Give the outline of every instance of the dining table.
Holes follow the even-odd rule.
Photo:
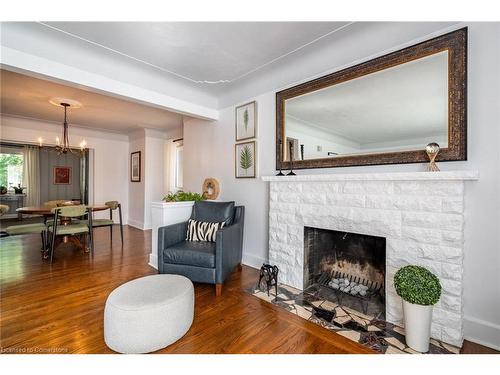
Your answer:
[[[53,216],[52,209],[55,207],[42,205],[43,206],[30,206],[18,208],[16,211],[20,214],[41,215],[46,216]],[[98,204],[94,205],[86,205],[92,212],[102,211],[110,208],[103,204]]]
[[[44,216],[44,222],[46,222],[48,218],[53,217],[54,213],[51,211],[55,208],[52,206],[43,205],[39,206],[30,206],[18,208],[16,211],[20,216],[25,215],[39,215]],[[62,240],[58,240],[55,245],[55,247],[59,246],[61,243],[73,243],[78,249],[82,249],[85,253],[89,251],[88,246],[85,245],[78,236],[71,236],[62,236]],[[103,204],[95,204],[91,205],[86,205],[86,207],[90,209],[92,213],[99,211],[103,211],[109,209],[109,207]],[[61,225],[66,225],[70,224],[72,220],[71,218],[61,217],[60,221]],[[47,244],[47,248],[42,248],[42,255],[45,260],[49,257],[49,248]],[[72,202],[68,202],[62,206],[74,205],[78,205],[80,203]]]

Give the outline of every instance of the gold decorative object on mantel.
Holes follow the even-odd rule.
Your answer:
[[[435,162],[436,157],[440,150],[440,148],[439,144],[432,142],[434,143],[430,143],[426,146],[425,150],[430,160],[430,162],[427,169],[429,171],[438,171],[440,170],[436,163]]]
[[[215,200],[219,196],[220,190],[219,183],[217,179],[213,178],[206,178],[203,183],[202,188],[203,196],[208,200]]]

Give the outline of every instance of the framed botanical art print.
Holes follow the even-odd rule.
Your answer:
[[[72,174],[71,172],[72,168],[71,167],[63,166],[55,166],[53,169],[53,184],[58,185],[70,185],[71,183]]]
[[[255,138],[257,129],[257,103],[255,101],[236,107],[236,117],[235,121],[236,125],[236,141],[240,141]]]
[[[131,177],[131,182],[140,182],[141,180],[141,153],[142,152],[139,151],[131,153],[131,173],[130,171]]]
[[[235,145],[235,178],[256,178],[256,144],[255,140],[250,142],[240,143]]]

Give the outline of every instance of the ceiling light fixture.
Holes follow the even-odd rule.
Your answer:
[[[53,105],[62,106],[64,109],[64,119],[63,124],[62,143],[60,138],[56,136],[56,145],[53,149],[59,154],[66,154],[69,152],[73,154],[77,153],[76,149],[71,148],[69,140],[69,125],[67,119],[67,112],[70,107],[74,109],[79,108],[82,106],[79,102],[70,99],[58,98],[53,98],[48,101]],[[80,154],[84,154],[87,150],[87,144],[85,140],[82,140],[79,145],[79,150]],[[43,147],[43,138],[39,136],[38,143],[39,147]]]
[[[69,103],[63,103],[65,102],[59,104],[64,107],[64,114],[63,131],[62,146],[60,143],[59,137],[56,138],[56,151],[60,154],[66,154],[69,150],[71,153],[71,149],[69,145],[68,125],[67,120],[67,108],[71,106]]]

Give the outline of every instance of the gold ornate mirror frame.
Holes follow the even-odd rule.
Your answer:
[[[284,140],[285,128],[285,100],[319,90],[366,75],[444,51],[448,51],[448,147],[441,149],[436,161],[454,161],[467,160],[467,120],[466,116],[467,108],[466,96],[467,92],[467,28],[463,28],[423,42],[365,62],[295,86],[276,93],[276,169],[290,169],[290,161],[283,160],[283,151],[281,145],[287,144]],[[428,162],[424,144],[421,150],[352,155],[339,156],[327,158],[303,160],[293,160],[293,169],[319,168],[393,164]]]

